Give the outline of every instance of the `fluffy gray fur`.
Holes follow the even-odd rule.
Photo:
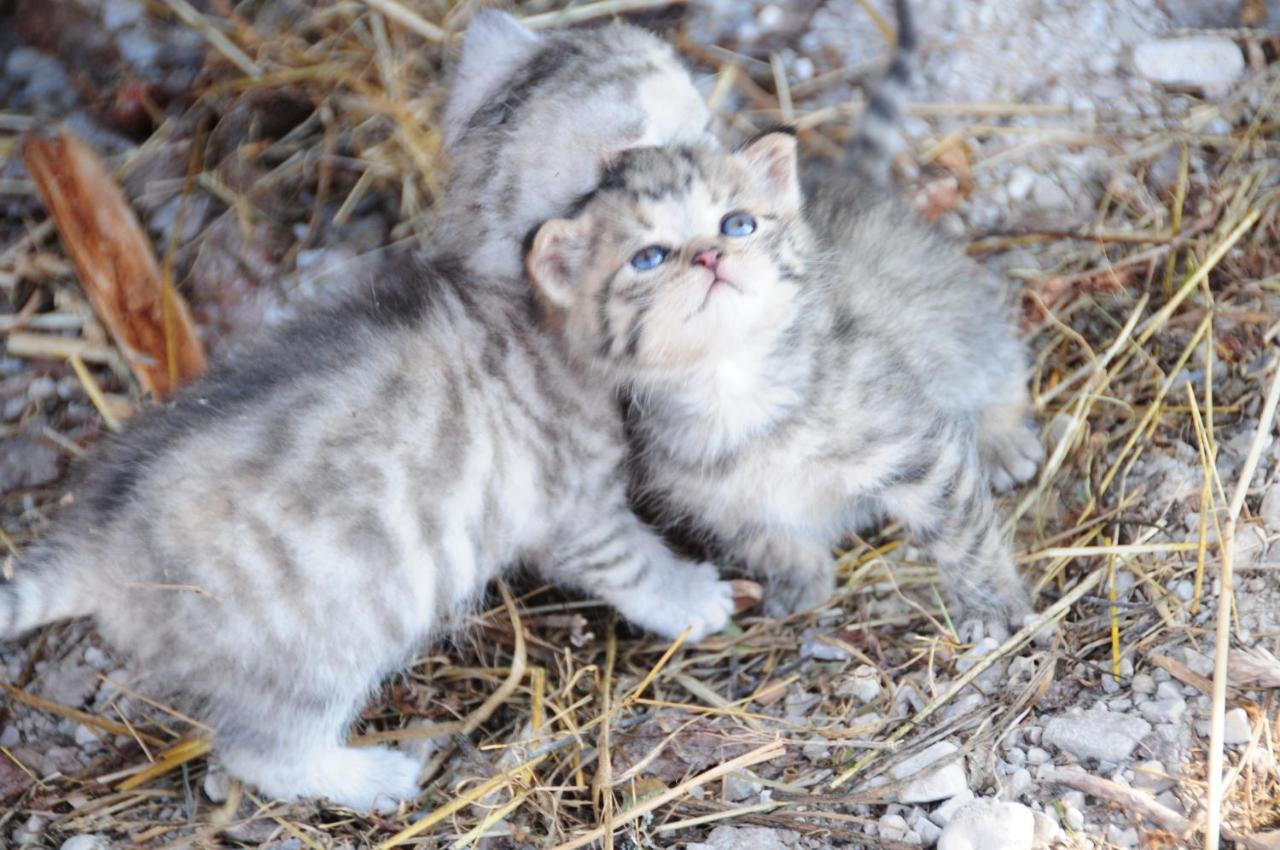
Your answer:
[[[793,136],[774,132],[733,155],[684,147],[626,152],[575,218],[552,221],[539,230],[526,259],[532,281],[581,353],[603,375],[631,393],[641,495],[654,501],[663,519],[704,529],[717,550],[768,581],[767,609],[776,615],[807,608],[830,597],[833,575],[831,547],[845,533],[888,515],[905,522],[965,606],[1004,621],[1018,621],[1031,610],[998,520],[991,484],[1020,482],[1034,473],[1042,449],[1027,423],[1024,352],[1016,339],[1004,291],[996,281],[894,197],[851,169],[809,167],[813,187],[802,205]],[[732,213],[749,213],[755,230],[737,237],[721,232]],[[647,271],[632,263],[655,247],[666,257]]]
[[[215,732],[215,746],[231,771],[274,798],[320,796],[361,810],[416,796],[419,764],[390,748],[345,746],[347,728],[378,682],[480,594],[488,581],[519,561],[537,567],[550,579],[606,599],[635,623],[668,637],[691,625],[694,640],[724,625],[732,609],[731,591],[710,566],[681,562],[628,508],[625,491],[625,442],[615,399],[556,338],[535,328],[528,303],[511,297],[511,285],[478,279],[445,264],[407,266],[341,308],[285,329],[275,342],[185,391],[171,406],[144,415],[99,452],[70,509],[46,540],[18,556],[12,581],[0,584],[0,640],[60,618],[93,615],[104,637],[160,684],[193,700]]]
[[[693,141],[715,144],[709,132],[710,115],[687,72],[669,45],[643,29],[623,24],[534,33],[508,14],[492,10],[478,11],[466,32],[444,117],[444,140],[454,168],[434,237],[441,246],[468,245],[467,265],[484,274],[518,275],[522,240],[538,223],[565,212],[574,200],[595,186],[606,162],[625,148]]]

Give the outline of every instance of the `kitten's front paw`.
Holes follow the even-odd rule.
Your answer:
[[[796,613],[816,607],[830,599],[834,591],[832,575],[828,572],[819,573],[787,573],[770,575],[765,593],[764,608],[766,615],[775,618],[784,618]]]
[[[1045,451],[1037,432],[1022,420],[1007,422],[1004,428],[986,430],[982,435],[981,451],[993,489],[998,493],[1003,493],[1033,478],[1045,458]]]
[[[695,643],[723,629],[729,622],[735,609],[734,590],[732,583],[721,579],[715,565],[703,563],[683,565],[678,574],[679,584],[662,588],[662,598],[655,601],[655,610],[650,612],[641,625],[666,638],[673,639],[689,628],[686,642]]]

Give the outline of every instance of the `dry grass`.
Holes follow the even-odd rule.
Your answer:
[[[898,847],[863,834],[861,808],[892,798],[889,768],[941,738],[961,742],[973,783],[993,779],[995,748],[1033,715],[1099,699],[1106,677],[1159,666],[1197,688],[1214,686],[1173,659],[1179,647],[1219,648],[1216,681],[1226,683],[1226,642],[1208,612],[1231,528],[1250,524],[1258,493],[1218,475],[1219,436],[1256,430],[1268,372],[1256,364],[1278,335],[1280,196],[1278,68],[1262,67],[1226,101],[1202,107],[1241,121],[1229,136],[1205,136],[1203,112],[1170,129],[1136,124],[1028,131],[999,123],[1001,115],[1039,116],[1043,110],[1020,104],[920,105],[918,112],[969,115],[974,123],[914,153],[924,181],[968,177],[991,164],[965,144],[974,138],[1025,137],[988,158],[1009,157],[1028,146],[1098,146],[1112,151],[1114,172],[1142,178],[1170,150],[1181,157],[1172,193],[1125,192],[1123,182],[1102,191],[1092,226],[1080,231],[987,234],[970,247],[986,259],[1014,249],[1032,251],[1049,270],[1018,274],[1035,354],[1033,389],[1051,456],[1038,480],[1008,500],[1018,548],[1046,619],[1061,623],[1053,649],[1028,648],[1026,629],[975,666],[934,585],[936,577],[893,533],[851,543],[840,559],[840,594],[828,607],[780,622],[751,617],[694,649],[636,636],[602,607],[535,586],[474,616],[455,643],[419,657],[366,713],[355,734],[366,740],[435,740],[422,796],[414,806],[388,818],[261,801],[236,786],[225,803],[211,804],[199,793],[208,748],[195,721],[133,693],[130,712],[87,713],[32,694],[36,660],[64,657],[84,630],[60,624],[31,639],[27,669],[5,689],[14,703],[82,723],[110,741],[103,755],[77,775],[34,778],[0,816],[0,831],[41,812],[55,836],[104,831],[148,847],[227,846],[293,838],[306,847],[476,847],[495,834],[539,847],[658,846],[720,821],[785,828],[821,840]],[[210,20],[181,0],[164,0],[176,19],[202,33],[212,50],[191,106],[118,166],[118,178],[160,171],[172,197],[221,203],[247,240],[262,221],[282,215],[302,231],[269,271],[287,273],[300,250],[317,244],[372,199],[387,199],[397,211],[389,242],[419,236],[447,169],[434,128],[442,51],[467,9],[393,0],[331,4],[267,34],[243,19]],[[54,375],[76,374],[107,425],[141,400],[82,298],[47,223],[34,222],[0,254],[0,292],[25,293],[14,316],[0,316],[8,350]],[[1222,792],[1222,822],[1233,837],[1280,827],[1280,787],[1253,753],[1274,751],[1276,698],[1229,688],[1214,694],[1262,721],[1244,752],[1226,751],[1225,780],[1209,779],[1223,747],[1192,748],[1177,791],[1190,816],[1158,822],[1167,846],[1180,846],[1203,825],[1204,800]],[[811,151],[830,152],[842,141],[841,111],[813,107],[809,88],[779,84],[781,67],[686,44],[688,56],[718,74],[713,104],[736,91],[749,107],[725,119],[736,132],[794,116]],[[1173,531],[1182,512],[1139,466],[1178,443],[1192,447],[1201,467],[1198,532],[1189,542]],[[37,532],[62,491],[52,486],[5,508],[3,546],[19,547]],[[723,796],[725,776],[750,766],[772,795],[765,803],[735,803]],[[71,455],[92,441],[95,430],[68,417],[50,438]],[[1003,688],[987,689],[980,706],[963,702],[989,667],[1016,660]],[[199,244],[157,245],[168,269],[191,270]],[[23,116],[0,116],[0,156],[12,156]],[[573,20],[656,4],[615,2],[575,7]],[[848,690],[856,671],[881,683],[880,694],[864,704]],[[817,661],[799,650],[816,640],[845,660]],[[273,111],[304,116],[283,129],[266,127]],[[1179,578],[1195,584],[1189,603],[1167,590]],[[1128,601],[1118,599],[1118,577],[1127,573],[1136,587]],[[1138,816],[1144,807],[1117,793],[1114,803]],[[1206,175],[1191,174],[1192,158],[1208,163]],[[27,769],[0,747],[0,762]]]

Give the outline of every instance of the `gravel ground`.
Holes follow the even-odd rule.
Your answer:
[[[923,50],[905,135],[902,179],[925,212],[960,239],[993,239],[1033,231],[1084,232],[1105,204],[1128,204],[1151,231],[1169,227],[1164,198],[1178,181],[1179,148],[1172,144],[1141,160],[1113,140],[1180,132],[1229,137],[1261,104],[1261,88],[1237,97],[1249,69],[1238,32],[1242,3],[1183,0],[915,0]],[[1202,777],[1210,704],[1199,678],[1210,676],[1215,582],[1207,580],[1199,609],[1164,607],[1132,638],[1114,676],[1096,650],[1061,659],[1050,680],[1032,656],[1001,659],[940,713],[934,742],[854,791],[840,809],[870,846],[936,845],[944,850],[1157,847],[1132,810],[1062,784],[1074,768],[1148,794],[1172,814],[1192,816]],[[207,340],[218,351],[330,293],[322,274],[392,240],[398,211],[382,200],[359,210],[344,228],[326,228],[299,251],[288,250],[309,232],[298,220],[246,235],[214,200],[179,214],[176,189],[186,161],[141,149],[132,112],[92,101],[63,59],[0,27],[0,129],[63,121],[108,156],[146,160],[124,183],[160,245],[210,232],[246,243],[189,257],[189,288]],[[855,0],[766,4],[719,0],[691,3],[686,14],[687,39],[764,60],[776,54],[797,97],[796,117],[862,98],[851,78],[872,76],[887,54],[885,38]],[[794,636],[803,682],[758,710],[802,724],[837,703],[870,728],[896,725],[999,646],[975,624],[959,625],[967,647],[947,659],[949,674],[918,666],[891,680],[840,637],[861,620],[900,622],[915,611],[881,582],[874,597],[824,612]],[[73,453],[45,436],[51,430],[77,443],[93,440],[101,424],[68,366],[0,355],[0,518],[14,537],[39,531]],[[79,622],[0,649],[0,671],[32,696],[108,718],[178,723],[149,708],[132,688],[133,675]],[[30,790],[32,776],[57,786],[59,778],[108,774],[145,757],[133,738],[13,702],[0,706],[0,807]],[[1236,605],[1238,645],[1280,651],[1280,442],[1271,435],[1253,481],[1253,520],[1240,529]],[[154,92],[191,85],[200,65],[204,42],[178,22],[159,22],[140,0],[88,2],[108,48]],[[1160,527],[1174,543],[1200,539],[1203,472],[1194,434],[1182,434],[1144,455],[1128,472],[1126,489],[1143,495],[1134,517]],[[1231,414],[1217,422],[1217,474],[1229,492],[1258,424],[1264,345],[1213,371],[1215,397]],[[1259,787],[1274,787],[1279,777],[1270,741],[1277,730],[1274,694],[1261,687],[1236,693],[1243,702],[1227,714],[1226,743]],[[38,793],[0,822],[0,845],[88,850],[121,840],[104,823],[39,812]],[[664,839],[691,850],[763,850],[853,845],[776,827],[733,823]],[[1117,604],[1150,610],[1151,580],[1173,599],[1191,603],[1195,587],[1185,554],[1166,554],[1116,573]],[[0,150],[0,254],[41,217],[17,157]],[[1056,273],[1076,247],[1070,240],[1015,246],[989,255],[993,267],[1022,287]],[[199,773],[188,776],[155,820],[179,822],[227,797],[225,776]],[[761,807],[798,789],[775,776],[739,771],[720,785],[719,801]],[[1034,688],[1040,696],[982,750],[972,746],[974,724],[1002,695]],[[271,823],[249,819],[241,831],[222,833],[227,846],[303,847]],[[806,744],[798,756],[803,787],[816,788],[839,769],[830,745]],[[60,314],[88,321],[64,262],[41,273],[55,284]],[[736,89],[720,105],[727,137],[748,132],[747,101]],[[1255,310],[1274,317],[1262,328],[1273,351],[1280,296],[1274,264]],[[1195,146],[1187,164],[1189,186],[1206,193],[1216,166]],[[0,286],[0,318],[21,308],[29,290]],[[1206,374],[1197,355],[1176,382],[1203,392]],[[963,151],[959,166],[941,170],[926,160],[949,147]],[[673,783],[692,767],[712,765],[686,753],[670,764]],[[128,382],[106,369],[97,373],[108,391],[124,398]],[[1244,5],[1267,13],[1263,25],[1280,31],[1280,3]],[[1262,807],[1253,828],[1280,828],[1275,808]],[[1055,418],[1045,425],[1050,444],[1068,425]],[[654,742],[638,732],[631,743],[638,757]],[[706,93],[715,90],[715,69],[703,66]],[[1098,451],[1099,464],[1114,456],[1119,445]],[[889,649],[915,657],[920,644]]]

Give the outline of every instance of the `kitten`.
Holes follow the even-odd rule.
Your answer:
[[[171,406],[145,414],[102,449],[70,509],[47,539],[18,556],[11,580],[0,584],[0,640],[58,619],[92,614],[106,640],[135,657],[140,670],[199,705],[227,769],[274,798],[321,797],[362,810],[416,796],[418,763],[390,748],[345,746],[346,730],[373,689],[426,639],[463,614],[492,578],[520,561],[537,567],[549,578],[605,599],[633,622],[669,638],[690,625],[694,641],[724,626],[732,609],[731,590],[710,565],[680,562],[626,504],[625,440],[616,402],[560,340],[535,328],[529,305],[511,297],[511,284],[463,274],[455,261],[407,265],[344,306],[283,329],[278,339],[186,390]]]
[[[817,605],[832,594],[833,545],[847,531],[891,515],[909,527],[965,607],[1016,624],[1031,611],[991,496],[992,477],[1022,480],[1034,471],[1041,449],[1029,428],[1024,356],[999,284],[892,195],[850,168],[811,169],[813,189],[802,203],[793,135],[775,131],[733,154],[683,147],[635,150],[621,155],[573,218],[549,221],[533,237],[525,262],[540,299],[595,371],[630,393],[641,497],[655,501],[663,519],[705,528],[717,550],[767,580],[766,611],[778,615]]]
[[[433,239],[440,246],[468,245],[467,267],[482,274],[520,275],[520,241],[540,222],[566,211],[571,202],[597,184],[602,166],[615,154],[629,147],[695,141],[712,145],[709,111],[670,46],[647,31],[625,24],[535,33],[505,12],[478,10],[467,30],[444,116],[444,142],[454,168]]]

